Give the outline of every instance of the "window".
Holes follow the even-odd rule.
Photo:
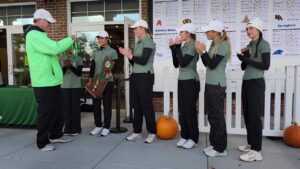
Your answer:
[[[32,24],[33,22],[33,13],[35,12],[36,8],[36,6],[34,5],[19,5],[17,6],[8,6],[0,7],[0,26],[11,25],[15,25]]]
[[[71,2],[71,21],[72,23],[93,22],[114,21],[122,21],[124,20],[124,16],[128,17],[134,20],[138,20],[139,18],[139,0],[98,0],[96,1],[75,2]]]

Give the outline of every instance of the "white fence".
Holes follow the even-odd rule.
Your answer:
[[[285,70],[277,70],[274,72],[265,72],[265,79],[266,86],[265,97],[265,103],[263,119],[263,135],[268,136],[282,136],[284,128],[290,125],[292,120],[300,123],[300,66],[290,66],[285,68]],[[225,116],[227,128],[227,132],[231,134],[246,134],[246,131],[242,114],[241,95],[241,90],[243,71],[229,71],[225,73],[227,78],[226,99],[226,107]],[[164,115],[171,115],[178,121],[177,81],[178,77],[178,72],[170,71],[168,67],[164,67]],[[205,71],[199,71],[199,73],[201,88],[199,95],[199,110],[198,119],[200,132],[209,132],[209,125],[207,120],[207,116],[204,111],[204,98],[205,76]],[[170,104],[171,99],[170,94],[173,93],[173,104]],[[236,106],[232,106],[234,102]]]

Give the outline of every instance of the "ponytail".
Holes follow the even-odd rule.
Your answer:
[[[190,33],[191,38],[195,41],[196,41],[196,34],[194,34]]]
[[[229,60],[227,60],[231,62],[231,61],[232,57],[231,59],[232,55],[231,57],[232,53],[231,49],[232,50],[230,39],[227,32],[224,30],[223,31],[223,32],[221,36],[221,41],[226,41],[228,43],[229,47]]]
[[[259,44],[261,41],[263,37],[261,30],[260,32],[259,30],[259,37],[258,41],[256,45],[256,48],[254,57],[258,57],[258,54],[257,53]]]
[[[147,30],[145,27],[146,32],[151,38],[152,39],[153,39],[151,30],[148,28]]]

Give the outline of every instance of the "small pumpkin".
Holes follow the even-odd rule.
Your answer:
[[[157,132],[157,136],[161,139],[167,140],[172,139],[177,135],[178,129],[178,125],[176,121],[171,117],[166,116],[162,115],[164,116],[159,117],[156,123]]]
[[[288,127],[284,130],[284,140],[286,144],[293,147],[300,148],[300,127],[296,122],[292,122],[292,125]]]

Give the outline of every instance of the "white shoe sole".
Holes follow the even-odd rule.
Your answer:
[[[42,147],[44,148],[40,148],[36,147],[41,151],[54,151],[55,149],[54,145],[53,148],[48,148]]]
[[[145,143],[150,144],[152,144],[153,143],[155,139],[151,141],[146,141],[145,139]]]
[[[93,136],[97,136],[101,134],[101,132],[94,134],[92,133],[88,133]]]
[[[191,147],[186,147],[182,146],[182,148],[187,149],[192,149],[198,146],[198,144],[196,144]]]
[[[66,143],[71,142],[71,140],[50,140],[51,143]]]
[[[105,137],[109,135],[109,133],[107,134],[101,134],[101,137]]]
[[[129,141],[134,141],[142,138],[142,136],[139,136],[133,139],[128,139],[126,136],[126,140]]]
[[[187,141],[187,139],[183,144],[179,144],[177,143],[176,145],[178,148],[182,148],[183,146]]]
[[[239,151],[244,152],[250,152],[251,151],[251,147],[250,149],[243,149],[239,147],[238,146]]]
[[[264,159],[262,158],[255,158],[252,160],[247,160],[240,158],[240,160],[245,162],[249,162],[262,161]]]
[[[212,147],[208,147],[210,148],[206,147],[208,148],[203,149],[204,154],[205,153],[210,150],[214,148]]]
[[[211,155],[206,152],[205,151],[205,155],[209,157],[224,157],[228,155],[228,153],[223,153],[225,154],[220,153],[216,155]]]

